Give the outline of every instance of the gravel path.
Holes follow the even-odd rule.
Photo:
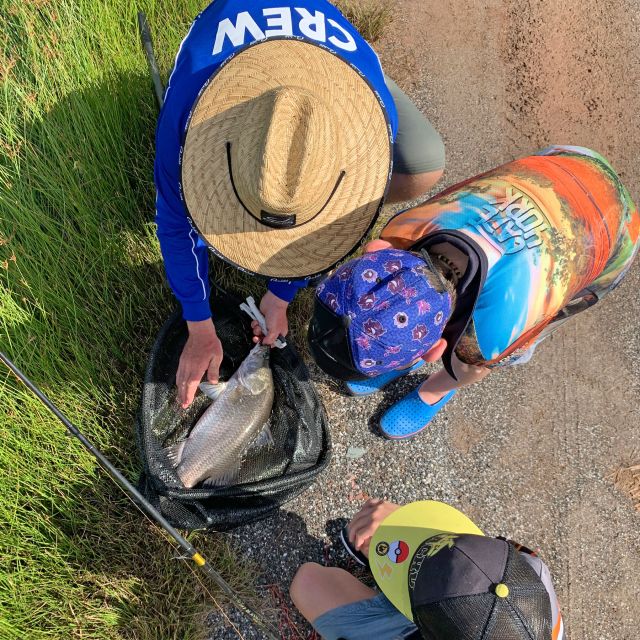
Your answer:
[[[541,549],[552,570],[570,636],[582,640],[637,640],[640,619],[637,602],[640,567],[640,518],[628,497],[615,488],[609,476],[618,467],[640,457],[640,332],[640,264],[636,264],[625,283],[600,306],[575,318],[541,346],[531,364],[496,372],[476,387],[459,394],[424,435],[410,442],[390,443],[379,438],[372,427],[378,414],[422,379],[417,374],[368,399],[355,399],[336,394],[336,386],[314,368],[314,376],[329,413],[334,443],[333,463],[320,482],[273,517],[230,534],[242,551],[264,567],[264,583],[277,583],[285,591],[298,565],[310,559],[346,565],[346,558],[334,544],[334,535],[343,521],[354,513],[366,494],[403,502],[421,498],[443,499],[465,510],[490,535],[504,534]],[[395,21],[378,47],[387,73],[396,79],[434,123],[446,141],[448,166],[441,188],[554,142],[592,146],[609,158],[631,190],[636,202],[640,201],[640,133],[637,113],[640,102],[640,9],[629,0],[569,0],[565,2],[493,0],[483,2],[458,0],[440,4],[421,0],[395,0]],[[213,614],[210,638],[238,638]],[[240,619],[239,627],[245,638],[260,638]],[[366,450],[360,459],[349,458],[350,446]],[[265,607],[274,608],[270,597],[265,595]],[[300,624],[301,639],[310,631]]]

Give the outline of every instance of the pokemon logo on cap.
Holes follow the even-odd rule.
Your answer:
[[[402,541],[393,541],[389,546],[389,550],[386,555],[393,563],[399,564],[403,562],[408,559],[409,555],[409,547],[406,542]]]
[[[397,609],[416,624],[420,635],[431,640],[447,640],[464,637],[470,640],[496,640],[503,637],[512,640],[557,640],[562,624],[553,587],[543,577],[545,566],[536,566],[537,557],[531,558],[517,546],[505,540],[485,536],[471,520],[451,506],[439,502],[425,501],[400,507],[385,519],[376,531],[371,541],[370,567],[378,586]]]

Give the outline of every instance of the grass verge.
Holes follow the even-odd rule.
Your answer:
[[[350,22],[355,25],[366,40],[371,43],[375,43],[383,34],[388,25],[392,22],[393,18],[392,4],[390,0],[336,0],[335,4]]]
[[[152,177],[153,143],[156,109],[145,60],[136,32],[136,9],[146,10],[155,29],[161,68],[170,69],[177,47],[203,3],[190,0],[150,2],[58,0],[2,4],[3,33],[0,37],[0,327],[3,349],[132,480],[138,473],[133,427],[147,354],[159,326],[175,304],[166,286],[152,221],[154,200]],[[115,488],[75,440],[67,439],[60,424],[5,372],[0,372],[1,398],[0,419],[0,638],[33,638],[135,639],[198,638],[202,633],[201,614],[214,605],[185,563],[175,559],[172,547]],[[254,570],[236,558],[222,536],[197,536],[195,541],[239,591],[250,594]]]

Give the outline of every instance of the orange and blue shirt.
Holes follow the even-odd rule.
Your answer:
[[[458,311],[453,335],[445,329],[443,336],[453,343],[450,347],[463,362],[483,366],[509,363],[575,313],[595,303],[617,286],[631,265],[639,246],[640,216],[628,192],[611,166],[601,155],[583,147],[553,146],[538,153],[510,163],[450,188],[420,206],[400,213],[387,224],[380,236],[397,248],[408,249],[427,246],[430,240],[450,233],[481,253],[473,294]]]

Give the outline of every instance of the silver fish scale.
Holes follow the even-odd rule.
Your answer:
[[[274,396],[273,378],[269,364],[269,349],[259,346],[253,349],[227,384],[226,388],[204,413],[191,432],[186,442],[176,471],[185,486],[191,488],[204,479],[220,479],[238,470],[244,453],[269,420]]]

